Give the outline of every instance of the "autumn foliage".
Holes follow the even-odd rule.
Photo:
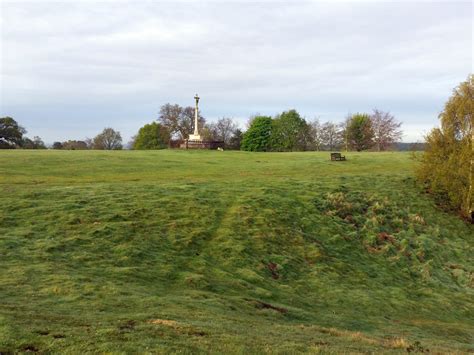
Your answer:
[[[427,190],[434,194],[438,201],[446,206],[460,211],[464,217],[473,218],[473,163],[474,155],[473,151],[474,101],[474,75],[470,75],[467,80],[454,89],[453,94],[445,105],[443,112],[439,115],[441,127],[433,129],[426,138],[427,148],[421,159],[421,165],[417,172],[419,180],[426,185]]]

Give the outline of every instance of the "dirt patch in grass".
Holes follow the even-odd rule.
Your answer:
[[[280,277],[280,275],[278,273],[278,265],[276,263],[270,262],[267,265],[268,270],[270,271],[273,279],[279,279]]]
[[[39,352],[39,350],[36,346],[32,345],[26,345],[22,347],[21,347],[20,351],[22,352],[29,353],[35,353]]]
[[[288,313],[288,309],[281,307],[275,306],[271,304],[257,300],[247,299],[245,300],[253,304],[256,308],[261,309],[268,309],[276,311],[280,313],[284,314]]]
[[[46,330],[37,330],[39,331],[35,331],[35,333],[42,336],[46,336],[49,335],[50,332]]]
[[[136,323],[137,322],[133,320],[129,320],[123,323],[118,326],[119,330],[123,331],[132,330],[135,328]]]
[[[426,348],[423,347],[419,341],[415,341],[414,343],[409,345],[406,349],[407,352],[409,353],[413,352],[426,353],[430,352],[430,350]]]

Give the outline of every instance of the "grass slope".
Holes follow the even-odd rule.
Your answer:
[[[412,177],[413,162],[406,153],[348,153],[348,162],[329,162],[329,153],[269,153],[174,151],[149,152],[47,151],[0,151],[0,353],[28,351],[51,352],[216,352],[247,353],[308,351],[326,353],[339,352],[472,351],[474,327],[473,296],[473,227],[437,209],[429,197],[418,192]]]

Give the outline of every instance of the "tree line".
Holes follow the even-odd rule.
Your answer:
[[[351,149],[358,151],[372,149],[383,151],[391,148],[402,136],[401,125],[390,112],[385,112],[375,109],[372,114],[363,114],[359,113],[347,116],[343,123],[339,124],[328,122],[320,123],[318,119],[308,122],[295,110],[290,110],[279,114],[274,117],[257,115],[250,118],[245,133],[240,129],[237,123],[230,118],[224,117],[210,123],[198,112],[199,131],[204,140],[222,141],[227,149],[254,151],[293,151]],[[157,121],[146,125],[140,129],[137,135],[133,137],[131,145],[132,149],[159,149],[168,147],[171,141],[183,141],[194,128],[194,109],[190,107],[182,107],[176,104],[168,104],[162,105]]]
[[[308,122],[295,110],[286,111],[273,117],[267,116],[255,116],[249,121],[247,131],[243,134],[241,149],[248,151],[305,151],[334,150],[338,149],[362,151],[371,149],[383,151],[391,148],[402,136],[401,125],[390,112],[385,112],[375,109],[372,114],[359,113],[348,115],[342,123],[338,124],[328,121],[321,124],[318,119]]]
[[[209,122],[198,112],[199,131],[204,140],[221,141],[227,149],[253,151],[312,151],[341,149],[358,151],[371,149],[382,151],[389,149],[401,138],[400,124],[391,113],[375,110],[370,114],[358,113],[347,116],[344,122],[337,124],[329,121],[321,123],[318,119],[307,121],[295,110],[289,110],[273,117],[257,115],[249,119],[246,131],[242,131],[234,120],[225,116],[214,122]],[[160,108],[157,120],[143,126],[127,145],[131,149],[161,149],[178,146],[194,129],[194,108],[167,103]],[[57,149],[79,150],[84,149],[115,150],[124,148],[121,133],[109,127],[105,129],[95,137],[82,140],[71,140],[53,143],[52,148]],[[46,149],[40,137],[36,137],[32,140],[23,136],[27,132],[12,117],[0,118],[0,148]]]
[[[0,118],[0,149],[47,149],[46,145],[40,137],[36,136],[32,139],[31,139],[23,135],[28,131],[12,118],[7,116]],[[62,142],[54,142],[52,146],[53,149],[79,150],[91,149],[108,150],[118,150],[123,148],[122,143],[122,139],[120,133],[111,128],[105,128],[104,130],[92,139],[88,138],[84,140],[70,140]]]

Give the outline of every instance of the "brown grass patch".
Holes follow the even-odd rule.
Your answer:
[[[401,349],[399,348],[405,349],[409,347],[410,345],[408,341],[406,339],[402,338],[393,338],[387,340],[385,345],[388,347],[392,348],[396,348]]]
[[[173,320],[159,319],[152,319],[154,320],[149,320],[148,323],[162,325],[170,327],[174,327],[173,328],[178,326],[178,324],[177,322]]]

